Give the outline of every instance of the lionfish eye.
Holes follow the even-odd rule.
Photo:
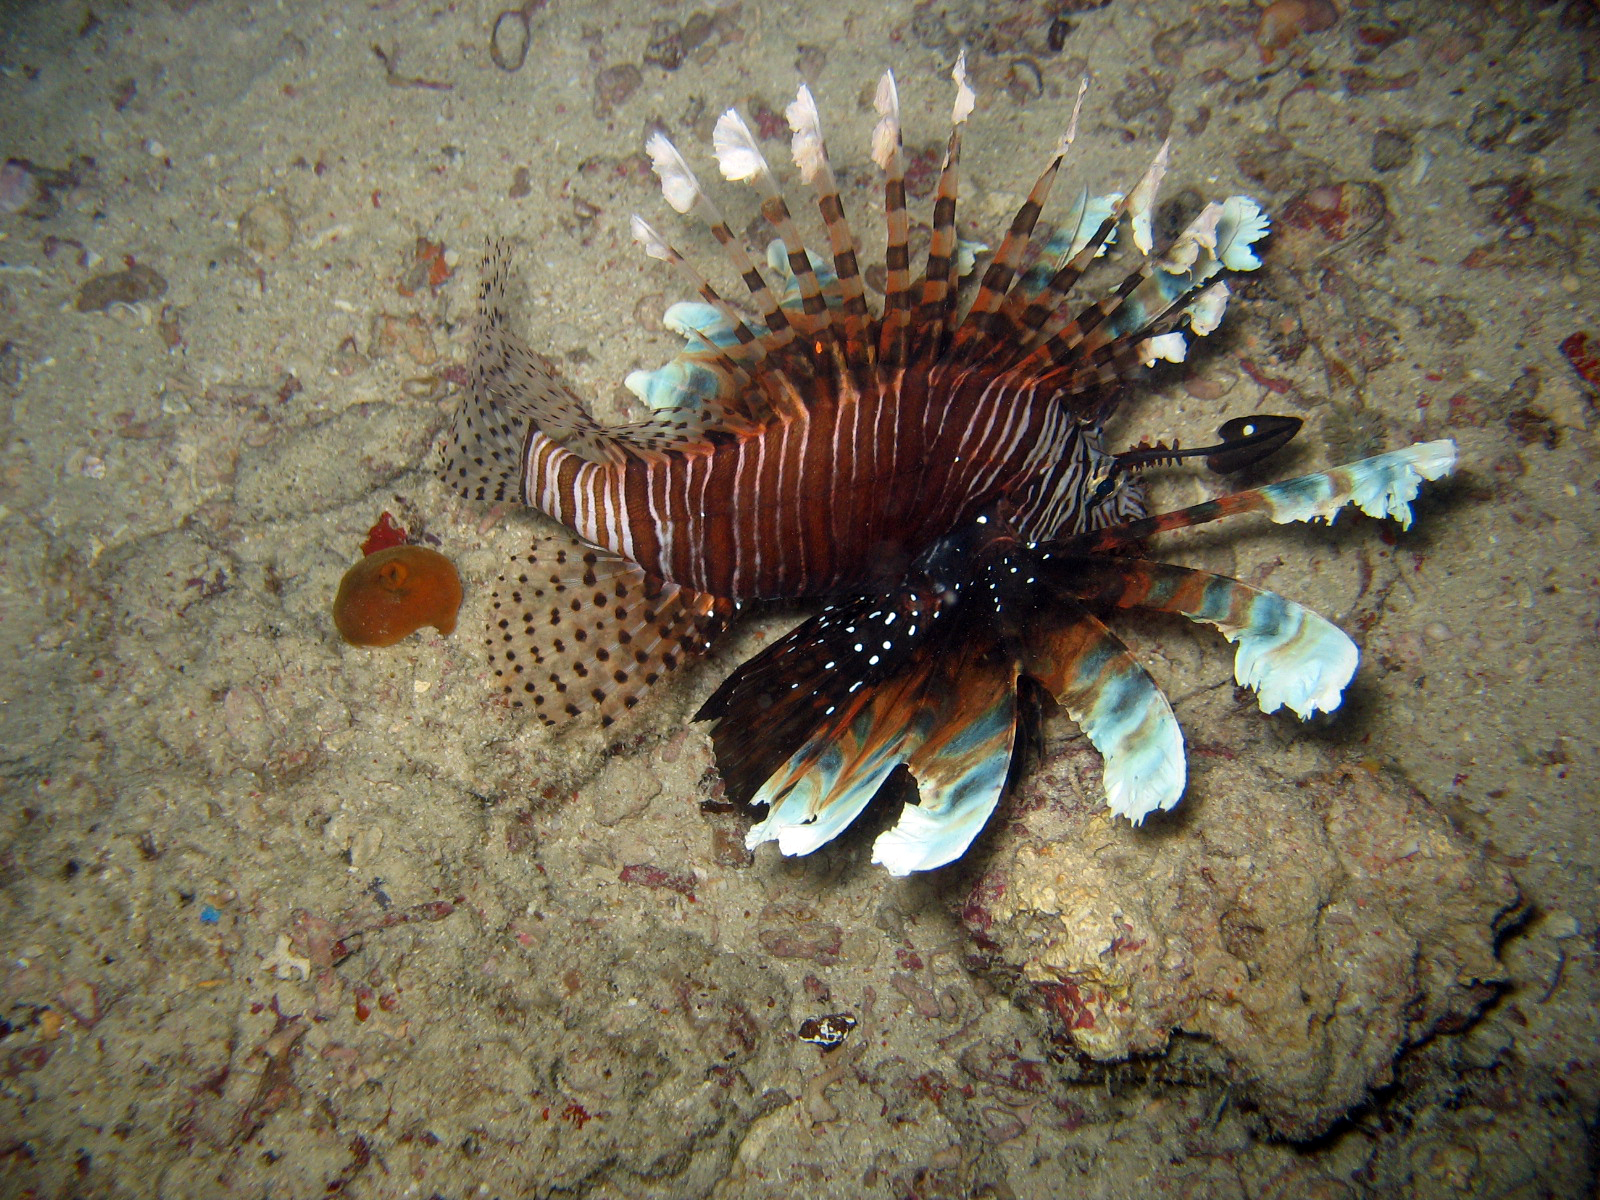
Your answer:
[[[1258,415],[1229,419],[1216,431],[1220,442],[1204,459],[1208,469],[1220,473],[1232,473],[1253,465],[1274,453],[1293,439],[1304,423],[1299,417],[1276,415]]]
[[[1222,440],[1216,445],[1184,449],[1163,444],[1124,452],[1116,456],[1114,463],[1091,497],[1095,501],[1102,500],[1119,472],[1146,466],[1171,465],[1185,459],[1203,457],[1208,468],[1219,473],[1236,472],[1265,458],[1283,446],[1296,435],[1303,423],[1299,417],[1275,415],[1232,418],[1219,428],[1218,435]]]

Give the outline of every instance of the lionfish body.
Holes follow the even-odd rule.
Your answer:
[[[1135,467],[1201,452],[1106,450],[1100,430],[1141,364],[1184,356],[1184,334],[1210,333],[1226,305],[1225,272],[1253,269],[1267,219],[1245,196],[1209,205],[1160,257],[1149,257],[1103,300],[1074,309],[1067,295],[1125,220],[1148,257],[1151,211],[1167,147],[1131,192],[1085,199],[1044,250],[1054,265],[1022,269],[1038,215],[1076,129],[1077,117],[995,253],[964,316],[955,296],[972,254],[954,232],[960,132],[973,101],[959,62],[954,125],[938,187],[928,264],[911,279],[897,99],[891,75],[880,84],[873,156],[885,172],[888,239],[884,312],[872,316],[809,90],[789,108],[797,167],[816,190],[832,261],[810,255],[751,133],[731,110],[716,125],[717,158],[724,176],[754,183],[779,237],[767,253],[776,289],[748,258],[676,149],[658,133],[647,144],[669,204],[708,223],[747,288],[760,320],[739,313],[638,217],[633,231],[648,253],[679,268],[702,298],[667,312],[690,346],[664,369],[628,378],[656,415],[633,425],[604,426],[509,329],[502,302],[509,261],[499,245],[488,256],[470,386],[446,448],[443,476],[472,499],[520,500],[565,524],[583,544],[540,542],[505,575],[491,605],[490,660],[506,698],[554,724],[590,711],[609,721],[687,656],[704,652],[748,601],[816,597],[824,609],[738,669],[703,706],[729,794],[769,809],[748,839],[807,854],[842,831],[897,774],[910,774],[918,794],[876,843],[874,859],[900,875],[957,858],[984,826],[1005,788],[1024,727],[1040,696],[1052,696],[1101,753],[1110,808],[1135,820],[1177,803],[1186,781],[1182,739],[1169,702],[1102,619],[1121,607],[1184,614],[1237,642],[1236,673],[1269,712],[1286,705],[1303,717],[1336,707],[1358,659],[1348,636],[1297,603],[1224,577],[1137,558],[1131,551],[1149,535],[1253,510],[1279,521],[1329,519],[1346,503],[1407,523],[1419,485],[1452,469],[1454,446],[1433,442],[1172,513],[1147,516]],[[1229,421],[1206,461],[1220,471],[1252,463],[1292,437],[1299,421],[1272,417]]]

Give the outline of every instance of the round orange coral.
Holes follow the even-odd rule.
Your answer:
[[[459,576],[449,558],[425,546],[395,546],[366,556],[348,570],[341,581],[333,606],[334,622],[343,639],[356,646],[380,647],[394,644],[424,626],[432,626],[447,636],[453,631],[463,594]]]

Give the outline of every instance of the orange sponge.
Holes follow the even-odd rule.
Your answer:
[[[438,552],[422,546],[404,545],[381,550],[364,557],[344,574],[333,605],[334,622],[344,640],[354,645],[370,647],[390,646],[425,626],[432,626],[447,636],[453,631],[463,594],[459,575],[450,560]]]

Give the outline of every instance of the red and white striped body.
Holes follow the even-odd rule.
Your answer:
[[[1055,536],[1069,522],[1075,532],[1105,523],[1076,520],[1086,478],[1107,461],[1095,428],[1076,419],[1055,396],[974,372],[959,363],[897,371],[880,387],[811,400],[807,409],[774,419],[762,429],[688,447],[638,453],[621,463],[592,463],[535,429],[528,441],[522,487],[524,501],[567,525],[587,541],[637,564],[650,574],[687,588],[737,601],[871,593],[897,581],[918,552],[972,513],[1003,497],[1016,497],[1018,533],[1032,541]]]

